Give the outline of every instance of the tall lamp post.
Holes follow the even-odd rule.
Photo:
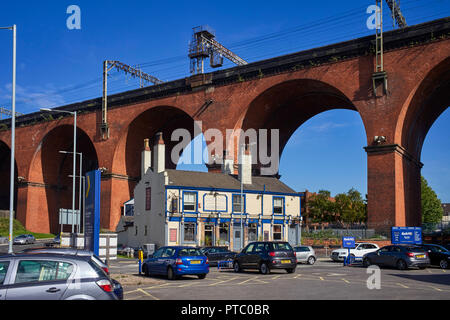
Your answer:
[[[41,108],[40,110],[44,112],[69,113],[68,114],[74,115],[74,131],[73,148],[73,152],[74,156],[77,153],[76,150],[76,133],[77,123],[76,125],[77,119],[77,111],[56,110],[45,108]],[[73,176],[72,203],[72,214],[74,214],[75,210],[75,200],[76,170],[76,156],[73,157]],[[74,223],[72,218],[72,233],[74,233]]]
[[[5,30],[13,30],[13,54],[12,87],[12,104],[11,139],[11,154],[10,177],[10,207],[9,211],[10,215],[9,230],[9,244],[8,253],[13,253],[12,242],[14,213],[13,215],[14,207],[14,189],[15,183],[14,179],[15,175],[14,173],[15,165],[15,114],[16,86],[16,33],[17,27],[14,25],[10,27],[0,27],[0,29]]]
[[[82,162],[83,154],[78,152],[76,154],[80,156],[79,175],[79,177],[76,177],[80,179],[79,182],[79,211],[81,216],[82,194]],[[63,151],[59,151],[59,153],[64,154],[73,154],[73,152]],[[77,232],[80,233],[80,226],[77,222]],[[68,176],[71,177],[73,176]]]

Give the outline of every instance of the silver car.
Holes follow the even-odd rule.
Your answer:
[[[314,249],[310,246],[295,246],[294,249],[297,259],[297,263],[306,263],[310,265],[313,265],[317,259],[316,256]]]
[[[118,298],[114,292],[114,287],[108,275],[87,256],[69,256],[57,254],[10,254],[8,255],[0,256],[0,300],[117,300]]]
[[[91,251],[82,249],[68,248],[43,247],[41,248],[31,248],[23,250],[22,253],[37,254],[43,254],[48,253],[52,254],[73,255],[79,256],[90,257],[93,262],[102,269],[109,277],[109,269],[102,259],[96,255]],[[123,301],[123,288],[121,284],[115,279],[111,278],[111,280],[114,286],[114,292],[119,299]]]
[[[35,242],[35,238],[33,235],[29,234],[23,234],[25,235],[20,235],[14,238],[13,243],[14,244],[34,244]]]

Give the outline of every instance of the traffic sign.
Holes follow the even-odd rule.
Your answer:
[[[422,244],[422,228],[420,227],[392,227],[391,232],[391,240],[392,244]]]
[[[351,249],[355,248],[355,238],[353,237],[342,237],[342,240],[343,248],[347,248]]]

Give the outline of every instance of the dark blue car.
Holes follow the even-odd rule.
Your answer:
[[[171,280],[176,279],[184,275],[197,275],[200,279],[204,279],[209,272],[209,263],[208,258],[204,255],[196,248],[184,246],[169,246],[165,247],[162,247],[157,250],[144,261],[142,268],[142,270],[146,276],[153,275],[167,275],[168,279]]]

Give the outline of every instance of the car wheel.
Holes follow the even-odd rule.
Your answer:
[[[175,280],[176,278],[176,277],[172,268],[173,267],[168,267],[167,274],[168,280]]]
[[[364,258],[363,261],[363,266],[365,267],[369,267],[371,264],[371,262],[369,258]]]
[[[239,271],[240,273],[241,269],[238,262],[236,260],[233,265],[234,272],[238,273]]]
[[[439,265],[441,269],[447,269],[448,267],[448,261],[443,259],[443,260],[440,261]]]
[[[199,274],[198,277],[200,279],[205,279],[206,275],[207,274]]]
[[[398,260],[396,265],[398,270],[403,270],[407,269],[407,266],[405,261],[400,259],[401,260]]]
[[[315,263],[316,259],[316,258],[312,256],[308,258],[307,263],[307,264],[312,265]]]
[[[266,263],[264,262],[263,261],[260,265],[259,271],[260,269],[261,274],[268,274],[270,271]]]
[[[294,273],[296,269],[297,268],[289,268],[285,270],[288,272],[286,273],[290,273],[288,274],[293,273]]]
[[[148,268],[146,264],[144,264],[143,267],[143,271],[145,276],[148,277],[149,276],[149,272]]]

